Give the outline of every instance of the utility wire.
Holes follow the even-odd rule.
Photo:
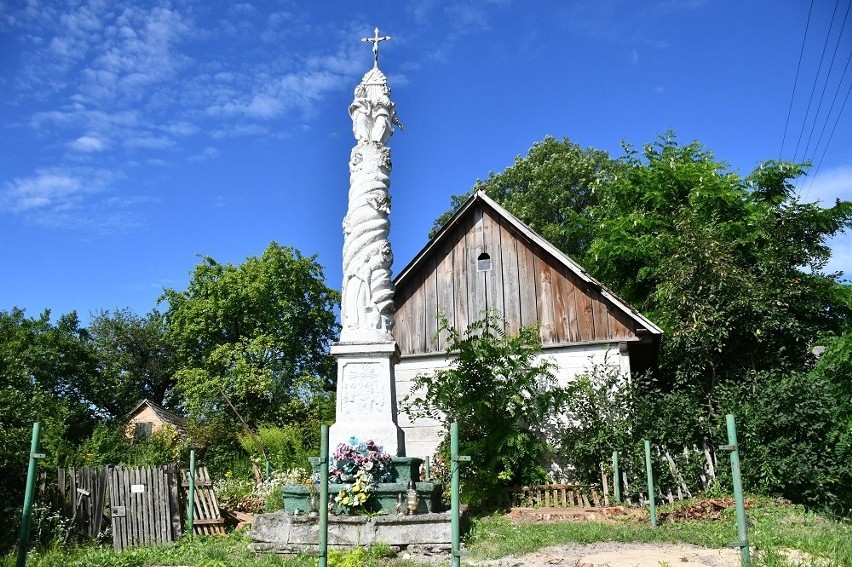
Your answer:
[[[804,49],[810,23],[813,5],[813,0],[811,0],[808,13],[805,30],[800,51],[799,59],[797,65],[794,83],[784,129],[781,146],[779,153],[779,161],[783,156],[783,151],[790,120],[796,90],[800,72],[801,65],[803,57]]]
[[[815,157],[823,140],[825,131],[835,107],[835,104],[843,86],[847,71],[852,63],[852,51],[851,49],[847,60],[828,110],[826,117],[814,148],[814,157]],[[835,122],[835,126],[840,117],[839,113]],[[852,84],[850,84],[850,88],[852,88]],[[828,145],[826,142],[826,149]]]
[[[841,25],[840,32],[837,39],[829,66],[828,70],[818,103],[817,109],[814,115],[814,119],[803,154],[803,158],[807,159],[809,149],[813,136],[814,131],[818,120],[826,91],[830,80],[839,46],[844,33],[849,12],[852,7],[852,2],[849,2]],[[827,123],[831,112],[826,118]],[[841,85],[839,83],[837,89],[839,90]],[[816,154],[816,145],[813,153]]]
[[[852,93],[852,84],[851,82],[849,88],[842,104],[828,140],[826,143],[819,161],[815,169],[806,193],[810,191],[814,183],[828,148],[829,147],[846,105]]]
[[[824,57],[835,18],[836,13],[840,0],[837,0],[831,18],[829,29],[826,35],[826,39],[822,51],[817,71],[814,80],[813,86],[809,98],[804,119],[803,120],[793,157],[793,161],[797,160],[798,152],[810,111],[811,106],[821,70],[824,61]]]

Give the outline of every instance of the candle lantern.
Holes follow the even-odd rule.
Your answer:
[[[414,480],[410,480],[408,484],[407,495],[407,502],[408,514],[411,515],[415,514],[418,508],[419,501],[416,488],[416,484]]]

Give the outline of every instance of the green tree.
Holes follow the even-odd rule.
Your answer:
[[[27,317],[22,309],[0,312],[0,479],[0,510],[15,510],[20,508],[26,474],[33,423],[39,421],[42,427],[41,448],[47,457],[40,465],[48,470],[62,464],[74,446],[87,436],[94,424],[94,416],[86,395],[86,386],[96,378],[96,364],[87,343],[87,336],[74,313],[60,317],[56,323],[51,322],[49,310],[37,318]],[[20,516],[11,511],[0,515],[0,549],[9,544],[15,533],[14,524]]]
[[[448,432],[450,423],[459,422],[460,452],[471,456],[473,466],[463,468],[462,494],[473,507],[492,508],[503,505],[501,497],[506,487],[545,482],[548,473],[542,466],[549,452],[544,433],[546,423],[559,403],[561,394],[548,362],[535,360],[540,348],[539,331],[534,327],[525,327],[514,337],[503,332],[506,324],[498,317],[490,313],[484,318],[469,325],[463,335],[443,321],[440,332],[448,333],[448,358],[451,362],[450,368],[416,376],[412,386],[412,394],[401,402],[406,411],[415,418],[428,417],[440,421]],[[445,439],[439,452],[447,459],[449,440]]]
[[[696,141],[683,147],[670,135],[645,148],[641,157],[628,148],[626,173],[603,190],[594,212],[600,227],[586,259],[592,271],[630,301],[646,310],[667,332],[661,365],[672,382],[700,384],[711,401],[714,385],[752,370],[805,369],[811,361],[810,346],[822,335],[839,333],[849,321],[849,305],[838,299],[834,274],[821,273],[830,253],[826,241],[851,225],[852,203],[839,201],[827,209],[812,203],[801,203],[795,196],[792,181],[804,173],[802,166],[781,162],[766,162],[746,179],[731,172]]]
[[[532,209],[508,198],[500,202],[578,261],[607,286],[641,310],[665,330],[659,367],[654,382],[636,381],[635,432],[653,437],[670,447],[724,443],[724,413],[733,407],[750,416],[765,410],[784,411],[781,406],[747,392],[775,392],[775,399],[802,399],[803,414],[819,422],[814,428],[833,439],[848,439],[849,405],[836,400],[839,413],[816,411],[825,399],[840,400],[849,378],[832,378],[814,366],[813,345],[842,343],[852,327],[851,286],[837,282],[838,275],[823,272],[830,256],[829,238],[852,227],[852,202],[804,203],[795,195],[794,182],[806,173],[807,164],[767,161],[745,177],[733,171],[697,141],[682,146],[671,132],[638,151],[627,145],[618,165],[601,167],[591,200],[579,211],[588,221],[577,225],[588,231],[588,245],[576,246],[541,230],[560,212]],[[747,421],[764,427],[753,439],[782,441],[788,434],[783,418]],[[804,498],[801,490],[768,475],[757,484],[766,492],[782,493],[791,498]],[[841,477],[830,459],[811,459],[808,465],[815,478]],[[550,174],[557,166],[530,168],[527,175],[557,187]],[[515,176],[519,163],[533,162],[532,154],[492,179]],[[805,395],[813,389],[797,387],[804,382],[833,390]],[[567,206],[552,198],[553,210]],[[567,154],[561,167],[573,167]],[[832,349],[830,360],[844,360]],[[785,464],[778,460],[776,470],[784,470]]]
[[[432,232],[436,232],[474,192],[483,191],[527,224],[534,230],[572,257],[584,255],[594,233],[594,222],[588,211],[597,201],[596,190],[616,176],[621,165],[605,152],[591,148],[584,149],[566,138],[561,140],[550,136],[534,144],[526,156],[518,156],[513,164],[498,174],[491,172],[486,180],[477,180],[470,192],[453,196],[451,209],[436,220]]]
[[[165,314],[169,340],[174,346],[179,365],[176,375],[177,385],[190,416],[201,420],[231,414],[225,398],[231,402],[248,423],[294,423],[309,416],[317,404],[325,404],[334,382],[334,365],[327,348],[338,332],[334,311],[340,295],[325,285],[322,268],[313,257],[304,257],[297,251],[272,242],[260,257],[250,257],[242,265],[221,264],[207,256],[196,266],[186,291],[166,289],[161,299],[169,303]]]
[[[174,351],[167,337],[164,315],[155,310],[143,317],[126,310],[102,311],[95,314],[87,327],[99,368],[98,386],[92,396],[96,406],[111,419],[120,419],[136,406],[141,399],[148,399],[157,404],[174,408],[177,402],[174,390],[176,365]]]

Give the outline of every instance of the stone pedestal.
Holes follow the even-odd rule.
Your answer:
[[[349,550],[359,547],[365,547],[379,542],[387,544],[393,549],[421,555],[449,555],[451,548],[451,517],[449,513],[428,513],[409,516],[405,515],[370,516],[330,516],[328,520],[328,546],[333,549]],[[318,519],[302,515],[294,516],[283,512],[255,515],[250,537],[253,541],[250,548],[257,553],[268,552],[287,554],[316,552],[318,548],[319,532]]]
[[[397,424],[397,404],[395,387],[394,368],[399,352],[395,342],[366,343],[347,342],[332,345],[331,352],[337,359],[337,377],[336,422],[331,426],[329,434],[329,447],[332,454],[339,443],[348,443],[351,436],[363,441],[372,440],[392,456],[405,456],[404,432]]]

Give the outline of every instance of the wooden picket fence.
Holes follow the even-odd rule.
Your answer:
[[[511,507],[548,507],[563,508],[582,507],[586,508],[602,506],[598,491],[595,487],[563,483],[532,486],[526,486],[510,490],[509,495],[509,502]]]
[[[57,469],[57,485],[60,497],[64,505],[64,513],[71,518],[72,525],[92,537],[97,537],[105,527],[108,520],[104,513],[106,490],[108,482],[107,469],[103,467],[81,467],[83,468]]]
[[[194,535],[225,535],[224,520],[220,511],[213,489],[213,485],[206,467],[201,467],[196,470],[193,513]],[[181,485],[188,495],[189,481],[189,471],[181,470]]]
[[[112,526],[113,547],[118,550],[139,545],[162,544],[174,541],[181,533],[180,504],[176,480],[177,468],[175,464],[159,467],[132,468],[128,467],[109,467],[109,492]]]
[[[188,508],[188,472],[179,469],[176,463],[157,467],[128,467],[114,466],[61,469],[57,471],[59,491],[65,505],[66,512],[77,528],[94,538],[110,526],[114,549],[120,550],[133,546],[172,542],[182,535]],[[196,469],[196,483],[194,509],[194,534],[225,534],[224,523],[206,466]]]

